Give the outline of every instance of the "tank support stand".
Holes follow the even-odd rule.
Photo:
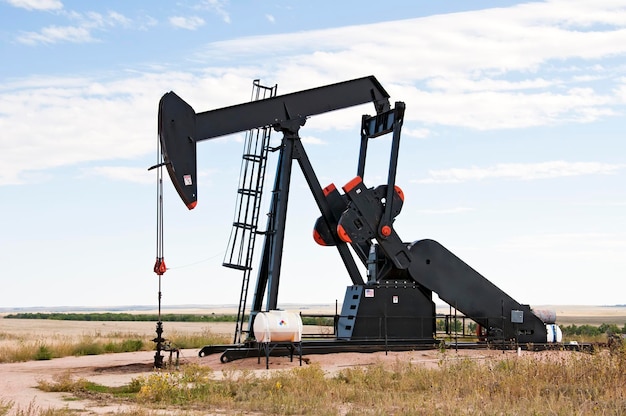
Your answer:
[[[265,354],[266,364],[266,369],[269,369],[269,357],[271,353],[275,348],[280,347],[286,348],[289,352],[290,360],[292,363],[293,361],[294,352],[297,352],[299,356],[299,365],[302,366],[302,342],[262,342],[258,344],[258,363],[260,364],[261,357],[261,353]]]

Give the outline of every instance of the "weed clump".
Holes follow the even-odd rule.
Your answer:
[[[53,358],[53,354],[51,350],[47,345],[43,344],[41,344],[35,354],[35,360],[49,360]]]

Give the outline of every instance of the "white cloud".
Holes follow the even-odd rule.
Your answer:
[[[7,0],[8,3],[15,7],[21,8],[29,10],[58,10],[63,8],[62,2],[58,0]]]
[[[128,26],[131,22],[131,20],[125,16],[120,13],[112,11],[113,12],[109,12],[109,18],[111,22],[115,22],[121,25]]]
[[[435,90],[443,90],[447,93],[454,92],[500,91],[541,90],[562,83],[562,81],[556,80],[546,80],[542,78],[527,79],[520,81],[514,81],[499,79],[484,78],[478,79],[473,79],[465,77],[449,76],[451,77],[435,77],[427,81],[428,87]]]
[[[626,201],[599,201],[595,200],[593,201],[589,201],[578,203],[577,205],[587,206],[600,207],[626,207]]]
[[[293,91],[365,75],[375,74],[389,92],[408,104],[407,120],[474,128],[482,130],[574,123],[586,123],[619,114],[624,103],[622,91],[612,91],[610,86],[618,84],[617,76],[624,70],[597,61],[626,55],[626,9],[623,4],[608,1],[596,3],[552,1],[529,3],[516,6],[425,17],[398,21],[278,35],[251,37],[210,44],[199,58],[207,62],[234,62],[241,58],[255,62],[255,54],[270,50],[274,60],[282,62],[280,67],[269,66],[266,71],[281,82],[281,91]]]
[[[195,30],[204,25],[205,23],[204,19],[196,16],[186,17],[178,16],[170,17],[169,21],[172,25],[179,28],[191,30]]]
[[[497,250],[511,252],[518,252],[531,250],[533,254],[540,257],[557,258],[567,257],[572,258],[594,257],[598,256],[602,258],[617,254],[622,258],[621,254],[626,250],[626,239],[623,235],[607,233],[576,233],[550,233],[535,235],[525,235],[515,237],[499,245]]]
[[[314,145],[323,145],[327,144],[324,140],[318,137],[310,136],[302,136],[301,139],[302,143],[304,143]]]
[[[275,18],[274,16],[270,14],[266,14],[265,17],[268,21],[269,22],[273,24],[274,22],[275,24]]]
[[[411,181],[418,183],[456,183],[481,180],[503,178],[508,179],[529,180],[588,175],[606,175],[615,174],[626,166],[594,162],[578,162],[550,161],[552,162],[534,163],[527,164],[521,163],[504,163],[489,167],[454,168],[445,170],[429,171],[429,178]]]
[[[626,77],[623,77],[619,79],[619,83],[614,87],[614,91],[613,91],[615,95],[622,103],[626,103]]]
[[[79,20],[82,26],[90,28],[103,28],[120,26],[127,27],[131,25],[131,20],[122,14],[117,12],[112,11],[106,14],[102,14],[97,12],[87,12],[83,15],[76,13],[72,14],[73,18]]]
[[[143,16],[141,19],[136,22],[136,28],[140,30],[147,30],[152,27],[157,25],[159,21],[155,18],[147,15],[148,16]]]
[[[0,104],[0,127],[21,138],[19,145],[0,141],[0,146],[8,161],[0,170],[0,184],[22,183],[26,173],[82,162],[118,157],[124,158],[145,154],[156,141],[144,141],[146,132],[154,131],[153,122],[147,123],[148,109],[158,102],[158,94],[133,91],[121,83],[98,84],[88,79],[51,79],[38,79],[38,84],[27,81],[24,86],[17,84],[5,86]],[[32,165],[31,160],[38,160]],[[145,132],[140,134],[138,128]]]
[[[599,94],[590,88],[573,88],[563,92],[535,91],[503,92],[486,90],[478,92],[447,92],[427,91],[412,87],[407,87],[402,90],[403,99],[411,110],[407,112],[405,119],[415,121],[446,125],[452,125],[482,130],[520,128],[571,122],[591,122],[604,117],[615,115],[617,111],[612,107],[617,101],[616,97]]]
[[[280,82],[282,94],[374,73],[393,97],[407,102],[406,120],[429,124],[430,128],[404,129],[404,136],[420,138],[430,136],[433,124],[482,129],[519,128],[549,124],[593,121],[620,113],[626,100],[624,69],[596,60],[626,55],[626,10],[610,2],[597,1],[592,9],[583,2],[556,1],[342,28],[240,39],[213,43],[193,63],[202,70],[185,69],[178,72],[159,69],[154,73],[128,72],[113,80],[65,78],[31,79],[1,85],[0,129],[8,137],[26,137],[2,150],[6,162],[0,166],[0,184],[18,183],[41,169],[83,162],[144,155],[152,150],[153,141],[145,139],[146,132],[154,132],[155,106],[163,91],[174,90],[199,112],[242,102],[239,97],[249,97],[250,81],[255,78]],[[593,163],[548,162],[534,165],[506,164],[491,167],[436,171],[420,182],[449,182],[500,177],[524,179],[572,175],[613,173],[622,166]],[[95,41],[92,31],[130,24],[122,14],[66,13],[79,24],[71,27],[51,27],[23,36],[23,42],[40,43]],[[307,121],[307,129],[358,129],[364,106],[318,116]],[[227,3],[211,1],[201,3],[204,9],[225,10]],[[324,143],[317,137],[308,136],[302,139],[311,143]],[[245,57],[246,66],[235,60],[229,65],[231,57]],[[189,29],[203,19],[185,23]],[[583,31],[580,27],[594,27],[594,31]],[[40,161],[34,169],[30,160]],[[603,81],[601,89],[593,82]],[[32,125],[42,126],[33,132]]]
[[[231,19],[229,14],[226,10],[226,6],[228,6],[228,0],[203,0],[194,8],[201,10],[207,10],[218,15],[225,23],[231,23]]]
[[[300,50],[296,62],[305,60],[316,67],[327,66],[326,60],[346,63],[350,69],[362,75],[363,67],[376,69],[385,66],[389,81],[403,83],[418,79],[430,79],[440,77],[494,74],[515,71],[531,71],[549,60],[575,58],[591,59],[626,52],[625,9],[619,5],[599,4],[593,7],[605,13],[594,13],[596,23],[600,24],[622,20],[618,26],[592,32],[583,32],[562,27],[565,8],[569,13],[568,22],[578,26],[587,24],[589,20],[588,6],[583,3],[538,2],[518,6],[433,16],[367,25],[343,27],[334,29],[293,33],[288,36],[276,35],[239,39],[212,44],[207,52],[221,54],[223,49],[227,49],[235,56],[242,52],[248,54],[252,46],[259,51],[272,50],[273,56]],[[320,62],[310,60],[310,55],[317,52]],[[381,65],[391,61],[395,65]]]
[[[18,41],[27,45],[46,44],[51,44],[60,42],[83,43],[93,42],[94,40],[89,29],[82,27],[77,27],[67,26],[63,27],[53,26],[42,28],[40,32],[27,32],[18,37]]]
[[[132,182],[142,184],[152,184],[156,183],[155,175],[155,171],[148,171],[147,168],[111,166],[99,166],[83,170],[85,174],[97,176],[101,176],[107,178],[127,182]]]
[[[95,12],[87,12],[83,14],[72,11],[61,13],[71,20],[79,22],[73,26],[50,26],[42,28],[39,32],[26,32],[17,37],[18,42],[29,45],[46,44],[53,44],[62,42],[79,43],[87,43],[97,41],[93,34],[94,30],[105,30],[120,26],[129,27],[133,21],[121,14],[113,11],[105,15]]]
[[[428,129],[424,128],[419,128],[413,129],[403,128],[402,131],[402,135],[419,139],[422,139],[430,136],[432,132]]]
[[[37,77],[0,85],[0,130],[8,137],[19,137],[20,141],[0,140],[0,152],[3,156],[3,162],[0,166],[0,185],[19,184],[45,180],[46,176],[42,174],[45,170],[92,161],[121,159],[126,160],[152,154],[156,148],[157,133],[155,124],[157,104],[163,93],[173,89],[192,104],[204,103],[197,111],[220,107],[219,102],[234,96],[244,97],[249,96],[249,80],[253,77],[248,73],[227,75],[215,74],[199,80],[189,73],[159,72],[154,74],[134,74],[126,78],[109,80],[84,78],[47,78]],[[206,91],[212,91],[211,98],[207,103]],[[241,135],[232,135],[223,139],[230,140]],[[239,84],[241,88],[233,88]]]
[[[416,212],[420,214],[441,215],[458,214],[473,211],[473,208],[465,207],[453,207],[455,208],[435,209],[429,209],[417,210]]]

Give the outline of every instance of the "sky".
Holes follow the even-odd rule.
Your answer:
[[[489,1],[398,1],[376,2],[219,0],[133,1],[0,0],[0,280],[0,308],[75,306],[157,305],[159,280],[152,270],[156,255],[157,194],[156,173],[147,169],[157,162],[157,113],[160,96],[173,90],[199,113],[249,101],[255,78],[285,94],[374,74],[395,101],[406,103],[396,183],[404,191],[405,203],[393,226],[404,242],[435,239],[519,302],[532,305],[626,305],[626,4],[616,0]],[[238,304],[242,273],[222,266],[234,217],[244,134],[240,133],[198,143],[198,206],[189,212],[166,177],[164,189],[164,255],[168,270],[161,280],[163,306]],[[311,236],[318,210],[297,165],[292,180],[278,304],[341,302],[350,280],[335,249],[316,245]],[[309,118],[299,133],[322,186],[334,183],[339,189],[356,175],[361,115],[375,112],[370,103]],[[386,183],[390,138],[372,140],[364,181],[370,187]],[[271,184],[277,158],[270,156],[266,184]]]

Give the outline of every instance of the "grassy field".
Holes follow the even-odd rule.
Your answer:
[[[36,387],[43,392],[63,392],[81,400],[123,403],[126,410],[116,411],[116,415],[154,416],[165,414],[190,415],[446,415],[622,415],[626,413],[626,347],[597,350],[593,354],[562,351],[537,352],[520,355],[498,353],[476,359],[458,357],[451,351],[435,351],[436,365],[425,366],[410,360],[377,362],[354,366],[347,362],[331,373],[316,363],[286,370],[262,372],[221,370],[192,362],[175,369],[148,372],[121,386],[105,386],[74,376],[69,371],[51,380],[41,380]],[[0,318],[0,362],[45,360],[66,355],[84,355],[154,349],[155,322],[87,322]],[[195,348],[214,343],[230,343],[235,323],[166,322],[164,336],[179,348]],[[559,325],[597,325],[610,323],[622,327],[626,322],[626,307],[556,307]],[[15,408],[9,400],[0,400],[0,415],[33,416],[61,416],[78,414],[73,410],[66,409]],[[317,308],[313,313],[327,313]]]
[[[152,341],[156,336],[156,324],[148,322],[96,322],[14,319],[0,318],[0,363],[56,358],[71,355],[78,356],[117,352],[125,352],[143,350],[154,350],[156,344]],[[178,348],[200,348],[206,345],[232,341],[233,323],[196,323],[178,322],[164,325],[164,337]]]
[[[118,321],[69,321],[42,319],[5,319],[6,312],[0,315],[0,362],[8,362],[55,358],[70,355],[88,355],[113,352],[122,352],[154,349],[153,339],[156,335],[156,322]],[[228,343],[232,342],[235,326],[235,322],[164,322],[164,337],[176,348],[200,348],[206,345]],[[557,321],[561,326],[614,324],[622,329],[626,324],[626,307],[592,306],[564,306],[544,306],[537,309],[551,309],[557,312]],[[163,313],[196,314],[216,314],[229,315],[237,312],[231,308],[209,308],[207,309],[178,309],[166,311]],[[334,314],[335,305],[293,306],[293,310],[297,310],[305,314]],[[305,333],[328,333],[333,331],[329,328],[310,327],[305,328]],[[606,339],[603,335],[592,339],[571,336],[571,340],[600,342]],[[451,311],[447,308],[440,307],[436,312],[445,314]],[[143,311],[140,313],[150,313],[153,311]]]
[[[438,365],[428,367],[405,360],[388,363],[375,361],[365,366],[345,366],[337,372],[328,373],[318,364],[261,373],[249,371],[219,371],[203,365],[187,364],[174,371],[158,371],[139,376],[126,385],[109,387],[64,374],[51,381],[40,381],[37,387],[44,392],[69,393],[75,398],[124,403],[127,408],[114,414],[143,416],[170,415],[334,415],[348,416],[365,415],[594,415],[623,415],[626,411],[626,349],[599,351],[593,354],[553,351],[526,354],[521,356],[494,354],[484,359],[459,358],[452,352],[438,352]],[[66,416],[77,414],[67,409],[41,411],[24,409],[19,415],[38,416]]]

